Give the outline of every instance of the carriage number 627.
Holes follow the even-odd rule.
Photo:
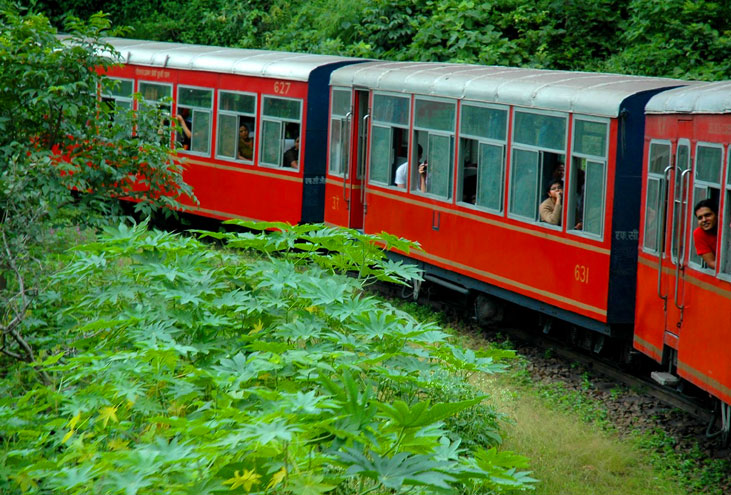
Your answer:
[[[574,270],[574,276],[575,280],[584,283],[588,284],[589,278],[589,267],[582,265],[576,264]]]
[[[275,82],[274,83],[274,93],[284,95],[288,94],[290,89],[291,83],[292,82],[282,81],[277,81]]]

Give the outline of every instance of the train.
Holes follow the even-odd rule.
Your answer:
[[[499,319],[505,301],[540,313],[546,332],[559,323],[582,329],[597,350],[608,340],[623,342],[662,365],[653,377],[664,383],[689,382],[716,399],[721,418],[718,433],[728,440],[731,423],[731,221],[731,84],[608,74],[430,62],[392,62],[323,55],[215,47],[109,37],[119,63],[105,70],[104,76],[119,82],[101,96],[117,105],[134,106],[136,92],[149,104],[172,101],[169,111],[182,122],[187,140],[178,154],[199,203],[183,197],[184,211],[210,218],[329,224],[371,233],[384,232],[419,242],[421,249],[389,255],[421,266],[425,280],[453,289],[473,301],[480,321]],[[714,228],[698,227],[694,207],[702,199],[714,207]],[[710,236],[714,261],[696,255],[693,239],[698,228]]]

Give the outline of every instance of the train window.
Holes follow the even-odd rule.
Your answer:
[[[457,192],[459,201],[479,206],[498,213],[502,211],[505,161],[505,144],[507,133],[507,110],[464,103],[461,108],[460,131],[459,188]]]
[[[371,148],[370,159],[369,182],[384,185],[395,185],[402,188],[406,188],[406,179],[408,175],[408,154],[409,146],[408,131],[410,107],[410,98],[385,94],[374,94],[373,99]],[[417,154],[415,149],[413,155]],[[398,175],[396,169],[400,170]],[[414,155],[414,160],[418,159]]]
[[[686,219],[682,217],[684,198],[687,197],[686,192],[682,190],[681,183],[683,179],[683,172],[690,168],[690,145],[689,141],[682,139],[679,140],[676,152],[676,166],[674,186],[673,211],[673,218],[671,242],[671,253],[673,261],[677,261],[679,244],[678,241],[678,232],[686,232],[685,223]]]
[[[347,169],[349,157],[350,135],[351,97],[351,90],[333,88],[332,93],[332,102],[330,126],[330,143],[329,170],[331,174],[340,176],[344,175]]]
[[[536,113],[515,110],[514,122],[511,173],[510,182],[509,209],[510,215],[528,221],[538,221],[539,205],[544,201],[552,180],[563,180],[565,158],[567,117],[563,115]],[[556,221],[545,219],[543,225],[560,225],[560,215]]]
[[[414,114],[414,137],[413,141],[417,146],[417,155],[419,148],[426,151],[425,156],[417,156],[416,161],[412,160],[411,175],[411,189],[430,194],[446,199],[450,199],[452,194],[455,121],[456,117],[456,102],[422,98],[416,98]]]
[[[210,154],[210,142],[212,119],[213,97],[213,90],[179,86],[178,91],[176,122],[178,127],[176,131],[176,140],[182,145],[183,149],[197,154],[206,155]]]
[[[670,164],[671,147],[669,142],[657,142],[653,141],[650,145],[648,160],[648,170],[646,194],[643,245],[645,249],[654,252],[658,252],[663,249],[663,242],[660,238],[661,229],[659,222],[665,220],[659,218],[663,209],[663,205],[666,199],[664,194],[661,198],[661,192],[667,188],[663,186],[665,180],[664,171]]]
[[[256,95],[225,91],[219,91],[217,138],[216,152],[218,157],[227,159],[253,163],[256,138]]]
[[[725,189],[724,213],[719,224],[723,226],[720,259],[720,272],[731,277],[731,146],[729,146],[727,156],[727,175]]]
[[[265,165],[276,167],[282,167],[298,169],[300,161],[300,145],[301,117],[302,101],[298,99],[287,99],[278,97],[264,96],[262,114],[262,134],[260,158],[259,162]]]
[[[170,109],[169,100],[172,96],[172,86],[168,84],[155,83],[144,81],[139,81],[139,91],[142,95],[144,104],[155,104],[169,113]]]
[[[576,117],[574,122],[572,160],[569,174],[570,178],[567,199],[567,222],[570,230],[601,236],[603,231],[604,224],[603,220],[604,216],[605,191],[608,133],[609,127],[608,122]]]
[[[710,199],[718,206],[720,203],[721,179],[721,174],[723,155],[723,150],[722,146],[708,143],[699,143],[696,148],[694,179],[693,184],[693,201],[689,208],[693,208],[696,203],[703,199]],[[690,263],[696,267],[707,268],[705,264],[694,248],[690,250]],[[694,229],[687,229],[691,232]],[[693,214],[691,218],[696,218]]]

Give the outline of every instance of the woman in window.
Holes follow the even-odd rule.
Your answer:
[[[250,130],[246,124],[241,124],[239,130],[238,157],[241,160],[252,160],[253,156],[253,137],[250,136]]]
[[[561,180],[552,180],[547,191],[548,197],[547,199],[543,201],[539,207],[539,212],[541,220],[553,225],[560,225],[562,209],[563,183]]]

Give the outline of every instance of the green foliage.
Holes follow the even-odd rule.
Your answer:
[[[406,313],[362,293],[363,281],[341,273],[341,262],[325,263],[352,251],[363,253],[354,266],[372,278],[412,276],[410,269],[378,268],[384,254],[371,246],[381,242],[408,247],[396,238],[361,236],[321,226],[259,225],[258,230],[279,229],[268,234],[205,234],[227,240],[230,250],[215,250],[192,238],[149,230],[143,225],[108,228],[96,240],[78,248],[67,268],[53,277],[51,289],[58,294],[53,336],[33,364],[17,363],[0,381],[0,492],[49,493],[327,493],[455,493],[503,493],[532,487],[523,458],[493,450],[499,441],[497,414],[481,405],[482,397],[450,370],[472,370],[477,359],[503,360],[504,350],[491,356],[486,352],[461,363],[462,354],[435,324],[418,322]],[[268,260],[248,262],[230,249],[262,253]],[[32,379],[40,369],[50,377],[49,386]],[[482,437],[468,437],[467,420]],[[318,253],[309,266],[304,263],[304,254]]]
[[[73,217],[86,222],[100,212],[109,214],[117,204],[109,199],[123,195],[138,201],[137,208],[144,212],[161,205],[176,206],[179,194],[193,194],[182,180],[182,170],[172,159],[169,146],[170,127],[160,125],[164,118],[158,109],[148,109],[133,113],[117,112],[97,99],[102,75],[96,70],[108,67],[111,61],[101,53],[111,49],[99,39],[115,33],[104,15],[94,15],[85,23],[69,16],[66,27],[69,34],[65,43],[56,36],[56,30],[43,15],[24,14],[4,0],[0,0],[0,336],[0,353],[15,359],[34,361],[33,336],[28,333],[36,323],[25,320],[27,311],[46,296],[39,285],[40,257],[56,243],[51,228],[64,224],[64,216],[73,204]]]
[[[184,5],[167,0],[152,2],[133,1],[116,4],[75,0],[63,8],[78,15],[88,15],[100,9],[108,9],[117,24],[132,26],[136,37],[205,44],[344,55],[393,60],[442,61],[558,69],[611,72],[715,80],[731,78],[731,63],[728,57],[730,38],[727,3],[710,0],[691,2],[684,0],[493,0],[485,2],[470,0],[311,0],[306,2],[285,0],[238,2],[231,0],[192,0]],[[47,6],[57,19],[63,12]]]

